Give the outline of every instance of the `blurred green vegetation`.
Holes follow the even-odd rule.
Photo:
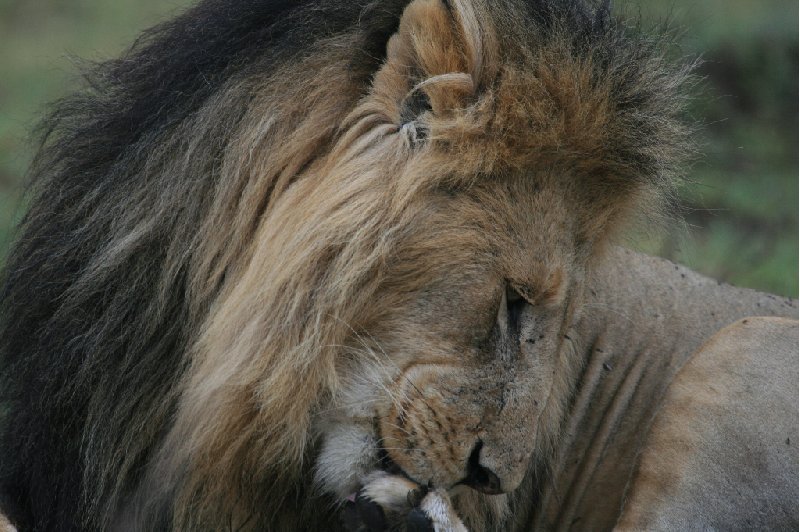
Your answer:
[[[639,2],[643,18],[650,21],[668,18],[679,31],[679,47],[684,55],[699,57],[704,61],[698,71],[702,78],[690,114],[703,125],[697,139],[702,155],[692,168],[681,192],[686,226],[683,231],[673,231],[639,242],[639,248],[676,260],[704,273],[731,283],[798,297],[798,3],[794,0],[706,0],[698,1],[680,0],[672,2]]]
[[[79,86],[81,81],[75,66],[75,58],[94,60],[107,59],[119,53],[134,40],[141,30],[158,22],[188,4],[186,0],[40,0],[0,0],[0,263],[13,236],[13,228],[24,212],[23,195],[24,176],[32,155],[31,131],[48,104]]]
[[[684,208],[685,228],[674,228],[659,235],[636,239],[634,244],[643,250],[669,257],[704,273],[737,284],[798,297],[798,5],[796,0],[679,0],[670,1],[630,0],[616,3],[622,10],[641,16],[646,23],[667,19],[679,30],[678,52],[686,57],[701,57],[704,61],[699,73],[704,77],[690,112],[703,126],[698,138],[702,156],[694,165],[681,192]],[[46,104],[80,84],[70,56],[92,59],[108,58],[120,52],[142,29],[181,9],[189,0],[0,0],[0,223],[0,258],[12,235],[11,228],[23,210],[21,183],[31,156],[31,143],[25,138]]]

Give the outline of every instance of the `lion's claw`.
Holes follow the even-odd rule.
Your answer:
[[[407,501],[410,507],[415,508],[419,506],[422,502],[424,498],[429,492],[429,488],[425,486],[421,486],[408,492]]]
[[[466,528],[456,514],[446,490],[434,490],[426,486],[419,486],[404,477],[394,476],[381,472],[369,477],[360,491],[347,499],[342,516],[345,528],[350,532],[385,532],[389,530],[405,530],[409,532],[466,532]]]
[[[385,512],[380,505],[367,499],[359,494],[354,501],[347,502],[342,513],[342,521],[345,528],[348,532],[387,532],[390,528]],[[422,509],[417,507],[412,509],[406,516],[404,526],[400,523],[395,523],[407,532],[434,532],[435,528],[431,519],[426,515]],[[391,530],[397,530],[393,526]]]

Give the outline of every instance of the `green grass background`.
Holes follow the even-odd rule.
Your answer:
[[[669,19],[679,32],[677,54],[705,59],[699,73],[704,76],[691,109],[691,115],[704,125],[698,139],[702,154],[690,171],[681,193],[685,222],[654,235],[630,237],[633,246],[674,259],[704,273],[732,283],[798,297],[798,9],[797,0],[618,0],[617,8],[649,21]],[[32,150],[26,136],[47,103],[75,88],[79,83],[70,56],[94,59],[113,57],[132,41],[140,30],[163,19],[189,3],[184,0],[0,0],[0,261],[13,235],[13,227],[24,209],[22,185]]]

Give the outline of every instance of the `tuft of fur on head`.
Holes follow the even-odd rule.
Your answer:
[[[687,70],[670,66],[663,56],[662,43],[628,30],[602,7],[577,0],[479,0],[354,1],[205,0],[178,18],[147,33],[127,54],[90,72],[86,89],[59,103],[43,124],[42,147],[32,169],[31,205],[6,267],[0,336],[3,399],[9,404],[0,442],[0,504],[25,529],[121,527],[131,522],[190,527],[302,527],[331,516],[313,509],[309,478],[318,442],[311,423],[337,393],[343,378],[343,348],[376,309],[375,295],[386,282],[398,243],[415,232],[428,195],[437,190],[463,190],[497,176],[529,172],[574,207],[575,241],[586,260],[633,211],[658,205],[675,184],[674,170],[688,149],[679,116]]]

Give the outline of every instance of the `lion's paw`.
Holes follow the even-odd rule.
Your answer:
[[[347,530],[353,532],[374,532],[397,531],[420,532],[468,532],[456,513],[446,490],[428,488],[417,484],[403,477],[395,476],[382,472],[377,472],[367,478],[362,489],[348,498],[343,511],[343,521]]]

